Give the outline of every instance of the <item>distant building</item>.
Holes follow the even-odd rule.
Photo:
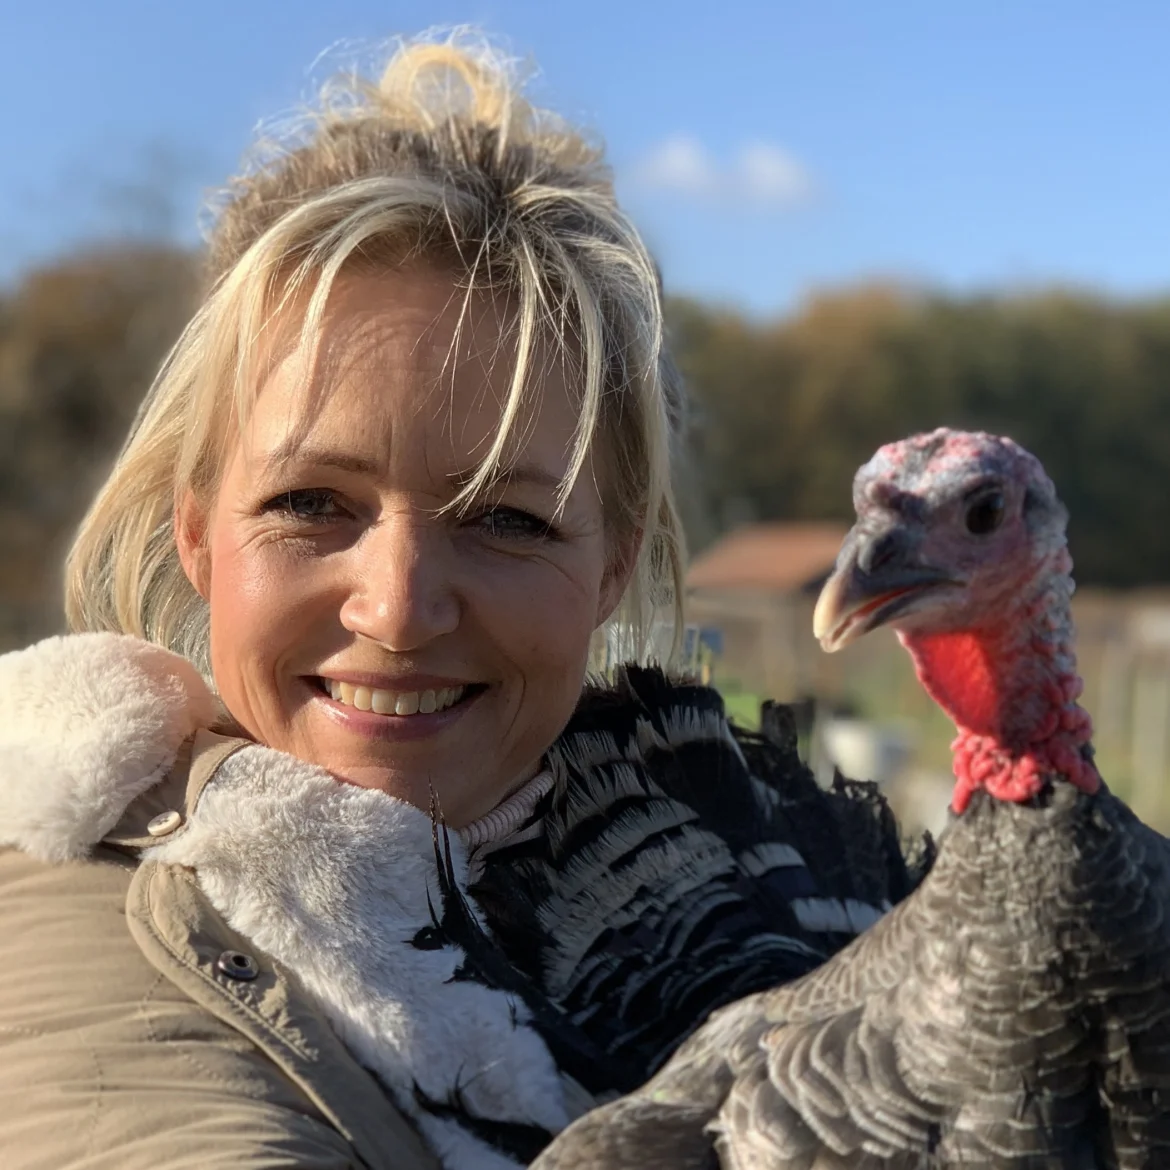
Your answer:
[[[848,528],[843,524],[808,522],[752,524],[736,528],[693,560],[686,580],[690,591],[752,590],[772,593],[815,592],[831,572]]]
[[[818,591],[831,572],[848,528],[842,524],[809,522],[751,524],[733,530],[693,560],[687,579],[689,622],[721,630],[723,643],[717,674],[748,689],[782,699],[792,699],[815,691],[823,657],[811,634],[811,615]]]

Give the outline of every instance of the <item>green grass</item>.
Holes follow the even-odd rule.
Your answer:
[[[739,726],[755,731],[760,729],[760,706],[763,699],[756,693],[725,690],[720,686],[720,692],[723,698],[728,717]]]

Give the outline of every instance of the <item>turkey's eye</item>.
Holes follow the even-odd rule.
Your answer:
[[[1001,492],[995,491],[981,496],[969,506],[966,515],[966,526],[969,532],[976,535],[985,535],[995,531],[1000,525],[1005,515],[1005,501]]]

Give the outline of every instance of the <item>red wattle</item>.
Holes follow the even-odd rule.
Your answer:
[[[1084,686],[1077,675],[1055,671],[1053,644],[1035,641],[1023,653],[1009,643],[1003,630],[902,635],[924,687],[955,722],[959,733],[952,746],[956,783],[951,804],[956,813],[964,812],[974,792],[981,789],[1000,801],[1025,802],[1040,793],[1048,777],[1061,777],[1088,794],[1099,790],[1100,775],[1081,749],[1092,737],[1090,716],[1075,703]]]
[[[984,638],[973,632],[964,631],[929,635],[917,635],[909,642],[921,683],[941,707],[961,726],[984,735],[994,735],[1000,732],[999,722],[1002,706],[1002,689],[994,665],[997,656]]]

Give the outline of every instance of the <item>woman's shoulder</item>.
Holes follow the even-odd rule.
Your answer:
[[[315,1082],[301,1069],[282,1067],[271,1049],[318,1046],[313,1059],[347,1091],[362,1090],[365,1073],[341,1065],[349,1060],[321,1024],[309,1021],[314,1033],[299,1036],[287,1023],[299,1013],[296,1003],[280,1002],[275,984],[252,1006],[242,1001],[215,1011],[211,974],[224,926],[205,917],[193,933],[177,921],[183,909],[126,854],[102,844],[86,858],[48,863],[13,848],[0,849],[0,962],[7,975],[0,983],[0,1149],[10,1170],[39,1170],[83,1163],[97,1170],[126,1170],[298,1166],[320,1170],[350,1170],[357,1165],[432,1167],[400,1118],[401,1135],[394,1135],[389,1108],[371,1082],[365,1089],[371,1116],[362,1153],[306,1088]],[[142,928],[159,930],[157,953],[147,954],[138,936]],[[134,927],[136,886],[153,905]],[[239,1023],[246,1013],[256,1020],[251,1036]],[[181,884],[182,873],[154,875]],[[204,988],[192,988],[202,963]],[[189,978],[175,978],[171,967],[183,967]]]
[[[181,750],[198,729],[215,724],[219,705],[198,672],[185,658],[137,638],[104,633],[55,636],[0,658],[0,845],[12,845],[41,860],[54,861],[82,858],[114,829],[129,805],[160,782],[172,769]]]
[[[6,703],[0,722],[0,963],[9,975],[0,985],[0,1143],[8,1165],[40,1169],[80,1162],[99,1167],[283,1165],[324,1168],[434,1165],[404,1117],[390,1106],[377,1084],[354,1060],[296,981],[227,924],[189,868],[152,858],[169,841],[187,836],[214,781],[249,742],[210,731],[219,709],[197,673],[183,659],[136,639],[86,635],[54,639],[0,658],[0,688]]]

